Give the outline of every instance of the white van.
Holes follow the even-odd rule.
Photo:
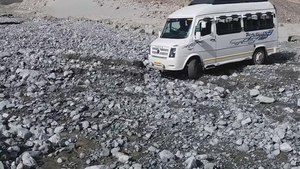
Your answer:
[[[162,71],[176,71],[186,69],[189,78],[195,79],[199,78],[203,70],[227,63],[235,62],[252,59],[255,64],[263,64],[267,56],[278,51],[278,37],[276,8],[269,1],[265,2],[249,2],[222,4],[197,4],[185,7],[175,12],[169,16],[163,30],[159,35],[159,38],[152,42],[150,48],[150,53],[148,58],[151,66]]]

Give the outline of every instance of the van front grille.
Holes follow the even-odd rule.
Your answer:
[[[152,47],[151,49],[151,53],[158,56],[168,56],[169,52],[169,49],[166,47]]]

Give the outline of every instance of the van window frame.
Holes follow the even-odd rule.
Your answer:
[[[194,31],[194,35],[196,35],[196,32],[200,32],[201,34],[201,37],[209,36],[209,35],[211,36],[213,32],[213,30],[214,18],[206,17],[202,18],[201,18],[196,21],[195,29]],[[202,34],[201,22],[202,22],[204,21],[208,23],[207,21],[210,21],[211,22],[210,27],[210,33],[203,35]],[[199,24],[200,26],[200,31],[198,29],[197,31]]]
[[[267,11],[269,12],[259,13],[259,16],[258,13],[253,14],[251,13],[247,14],[243,15],[243,20],[244,28],[243,28],[245,32],[249,32],[263,30],[274,29],[276,25],[275,23],[276,21],[276,17],[274,12],[271,12]],[[247,27],[248,23],[246,23],[246,19],[250,18],[249,16],[249,14],[253,15],[250,17],[253,18],[251,17],[255,15],[257,16],[257,24],[258,24],[256,29],[251,29]],[[271,26],[260,27],[260,24],[261,20],[260,20],[263,15],[271,16],[272,24]],[[248,19],[250,20],[252,19]]]
[[[219,36],[234,34],[237,34],[242,32],[243,31],[242,16],[243,15],[238,14],[234,14],[230,16],[226,15],[224,15],[216,16],[216,34]],[[229,31],[224,33],[220,33],[219,30],[218,25],[220,20],[225,20],[225,25],[226,23],[226,19],[230,19],[231,17],[231,22],[235,20],[233,19],[238,19],[239,21],[239,28],[237,29],[232,29],[229,33]]]

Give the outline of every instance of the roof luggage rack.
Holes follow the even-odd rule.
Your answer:
[[[224,4],[239,3],[255,2],[265,2],[269,0],[194,0],[188,5],[204,4],[211,4],[215,5],[220,4]]]

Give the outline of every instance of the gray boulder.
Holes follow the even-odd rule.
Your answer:
[[[197,167],[196,158],[193,156],[189,157],[184,163],[185,163],[185,169],[192,169]]]
[[[258,99],[260,103],[268,104],[276,102],[275,101],[275,99],[273,98],[260,95],[256,98]]]
[[[28,129],[24,128],[19,128],[17,131],[17,136],[21,138],[26,140],[30,138],[32,135],[32,134]]]
[[[251,89],[253,90],[250,90],[250,95],[251,97],[255,97],[259,95],[260,94],[259,90],[255,89]]]
[[[288,143],[284,143],[280,145],[280,150],[283,152],[289,152],[293,150],[293,149]]]
[[[164,150],[159,153],[159,158],[160,156],[161,161],[166,162],[169,160],[171,160],[175,158],[174,154],[167,150]]]
[[[24,165],[25,166],[30,168],[34,168],[37,164],[33,157],[28,153],[30,152],[25,152],[23,153],[21,159],[22,157],[22,161]]]
[[[94,165],[96,166],[91,166],[84,168],[87,169],[110,169],[110,167],[105,165]]]
[[[0,111],[4,110],[5,108],[9,108],[10,106],[10,102],[6,100],[2,101],[0,103]]]
[[[4,169],[4,166],[2,162],[0,160],[0,169]]]
[[[0,58],[10,57],[12,55],[7,52],[0,52]]]

